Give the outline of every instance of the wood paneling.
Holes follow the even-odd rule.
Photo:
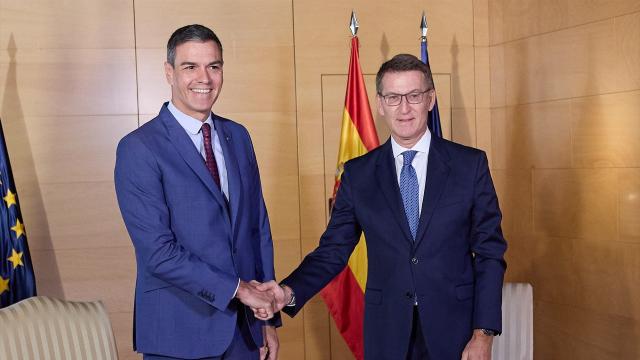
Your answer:
[[[568,168],[571,164],[571,103],[567,101],[556,101],[510,107],[494,111],[496,115],[492,118],[491,127],[492,146],[494,161],[493,165],[497,168]]]
[[[10,35],[13,34],[15,41],[19,48],[42,49],[132,49],[134,45],[133,22],[134,15],[132,0],[94,0],[90,1],[78,0],[51,1],[45,0],[16,1],[10,0],[1,0],[0,6],[0,49],[7,49],[10,45]]]
[[[499,200],[500,207],[503,213],[502,228],[508,240],[513,235],[526,235],[532,233],[533,225],[533,211],[531,173],[530,169],[512,169],[506,170],[492,169],[491,173]]]
[[[640,91],[627,92],[587,97],[572,100],[572,162],[574,167],[640,167],[640,106]]]
[[[135,271],[133,251],[118,213],[113,188],[113,171],[116,143],[124,135],[138,126],[138,116],[133,2],[129,0],[107,1],[36,1],[24,2],[0,1],[0,111],[21,203],[37,280],[39,294],[71,299],[103,299],[112,317],[119,312],[131,312]],[[118,338],[125,334],[130,345],[131,319],[130,313],[125,325],[113,327]],[[120,358],[133,358],[130,348],[120,343]]]
[[[30,146],[31,153],[11,152],[15,171],[16,181],[22,180],[30,170],[24,169],[20,166],[23,162],[27,163],[32,160],[39,183],[63,183],[107,181],[113,181],[113,169],[115,162],[115,151],[118,141],[126,134],[136,128],[137,120],[136,115],[120,116],[84,115],[86,116],[63,116],[29,117],[24,119],[26,133],[20,134],[13,130],[7,134],[13,138],[8,140],[9,146],[18,148],[22,146],[13,142],[29,142],[26,146]]]
[[[636,89],[640,87],[640,12],[631,14],[614,19],[614,25],[616,36],[616,46],[620,55],[618,65],[623,73],[623,77]]]
[[[489,4],[490,0],[474,0],[472,1],[474,16],[473,15],[474,29],[473,33],[474,41],[474,45],[477,47],[486,47],[490,45],[489,38],[490,33],[489,24]],[[487,71],[489,67],[487,67],[482,70]]]
[[[31,250],[53,250],[113,247],[127,247],[131,245],[118,209],[114,194],[114,185],[112,181],[99,182],[62,183],[41,184],[40,190],[43,214],[38,206],[39,202],[32,198],[36,192],[28,188],[24,189],[21,193],[22,211],[28,233],[29,246]],[[41,216],[45,216],[46,224],[31,223]]]
[[[491,109],[478,108],[475,112],[476,112],[476,116],[475,120],[476,126],[476,147],[486,152],[489,162],[490,169],[493,167],[492,140],[491,137]]]
[[[588,239],[615,239],[617,228],[617,184],[616,173],[605,169],[591,170],[582,169],[570,170],[536,169],[533,174],[534,232],[549,236]]]
[[[640,47],[637,40],[640,36],[640,21],[636,15],[621,17],[620,22],[609,19],[507,43],[502,46],[504,53],[504,74],[507,105],[570,98],[638,89],[639,84],[638,55]],[[501,50],[495,50],[498,57]]]
[[[491,88],[490,69],[490,47],[474,47],[475,75],[475,100],[476,108],[491,108],[491,96],[490,92]]]
[[[112,312],[107,304],[107,310],[109,310],[109,316],[116,340],[116,344],[118,351],[119,360],[137,360],[142,359],[140,355],[133,351],[132,341],[133,337],[133,312]]]
[[[640,243],[640,169],[636,168],[629,169],[618,169],[618,200],[619,216],[618,220],[619,236],[619,240],[631,242]]]
[[[544,33],[555,32],[567,28],[633,13],[640,11],[640,6],[636,0],[596,0],[592,1],[574,0],[490,0],[490,14],[489,18],[493,29],[491,33],[491,44],[498,44]]]
[[[636,359],[640,354],[640,347],[637,342],[629,339],[637,339],[640,333],[640,327],[637,320],[608,314],[605,309],[595,310],[589,310],[569,305],[537,301],[534,305],[534,353],[537,358],[554,360],[571,358],[591,360],[603,360]]]
[[[3,101],[3,107],[9,107],[27,117],[114,115],[137,114],[135,79],[135,57],[133,49],[28,49],[16,41],[14,50],[0,50],[0,97]]]
[[[126,246],[124,247],[108,247],[91,249],[47,250],[33,250],[31,253],[38,282],[40,294],[52,296],[67,296],[71,299],[88,300],[103,299],[110,311],[118,312],[130,311],[133,303],[133,291],[135,280],[135,259],[133,247]],[[58,275],[62,285],[62,293],[53,293],[50,284],[52,279],[57,281]],[[52,278],[52,270],[55,270],[56,278]],[[51,269],[54,265],[57,269]]]
[[[503,227],[509,241],[507,280],[531,282],[534,287],[535,358],[554,359],[634,359],[640,357],[640,350],[635,341],[640,334],[640,306],[638,293],[640,250],[638,245],[639,191],[639,139],[640,41],[640,4],[636,1],[604,1],[554,0],[532,1],[489,0],[489,8],[492,150],[494,175],[504,215]],[[523,220],[532,215],[533,224]]]

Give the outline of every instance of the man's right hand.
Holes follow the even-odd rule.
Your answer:
[[[236,296],[242,303],[248,306],[253,310],[256,317],[261,320],[266,320],[270,319],[274,316],[274,312],[279,311],[277,307],[275,298],[273,292],[261,290],[256,287],[255,283],[248,283],[241,280],[237,291]]]
[[[263,291],[267,291],[273,294],[276,308],[275,307],[275,311],[279,311],[291,302],[292,296],[292,290],[286,285],[281,286],[273,280],[267,282],[261,283],[255,283],[257,289]]]

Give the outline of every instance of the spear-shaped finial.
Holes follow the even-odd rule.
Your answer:
[[[350,26],[349,27],[351,31],[352,35],[352,36],[356,36],[359,26],[356,16],[354,11],[352,10],[350,22]]]
[[[428,28],[426,18],[425,12],[423,10],[422,17],[420,26],[421,30],[421,40],[422,42],[426,42],[427,40],[427,32]]]

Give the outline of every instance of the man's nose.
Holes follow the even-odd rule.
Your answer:
[[[200,67],[202,68],[198,68],[197,79],[199,82],[203,83],[207,83],[207,84],[211,82],[211,77],[206,67]]]
[[[411,109],[411,108],[406,96],[402,96],[401,99],[399,106],[399,110],[403,113],[406,113],[410,111]]]

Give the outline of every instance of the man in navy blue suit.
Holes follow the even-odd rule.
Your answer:
[[[405,54],[396,56],[382,65],[376,77],[377,109],[391,130],[391,137],[386,143],[365,155],[346,163],[330,221],[318,247],[306,257],[298,268],[278,286],[274,281],[258,286],[263,290],[269,289],[275,293],[279,308],[292,316],[344,268],[363,231],[366,239],[368,259],[368,275],[365,293],[364,346],[365,359],[405,359],[462,360],[491,359],[492,336],[501,333],[501,291],[506,264],[503,257],[507,247],[500,228],[501,216],[485,153],[431,135],[427,127],[427,113],[434,107],[435,93],[430,69],[414,56]]]
[[[248,132],[242,125],[212,113],[211,109],[219,95],[223,81],[222,43],[211,30],[201,25],[189,25],[176,30],[168,41],[165,74],[172,91],[172,100],[163,105],[158,116],[123,138],[118,145],[115,173],[115,185],[121,213],[135,248],[137,269],[134,315],[134,349],[143,354],[145,359],[241,359],[276,358],[278,345],[275,327],[280,325],[278,316],[274,317],[274,294],[257,290],[251,280],[268,281],[274,279],[273,248],[269,222],[263,198],[256,157]],[[251,308],[261,309],[255,316]]]

